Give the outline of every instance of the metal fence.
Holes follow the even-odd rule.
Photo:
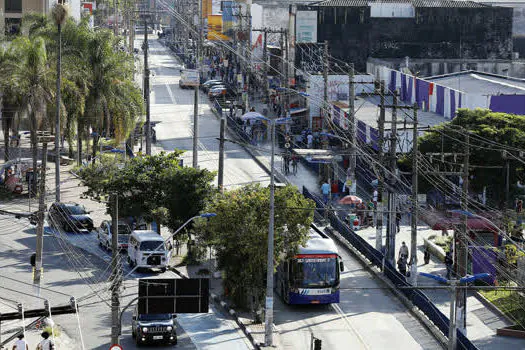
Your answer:
[[[410,287],[411,285],[405,281],[405,277],[398,272],[391,264],[386,261],[384,263],[384,274],[399,290],[407,298],[426,315],[431,322],[446,336],[448,336],[449,330],[449,320],[428,298],[423,292],[415,289],[407,289],[398,287]],[[374,265],[381,268],[383,267],[383,253],[375,249],[366,241],[362,237],[358,235],[334,213],[329,211],[328,214],[330,225],[356,249],[362,254]],[[474,350],[478,348],[462,333],[458,330],[457,335],[457,349]],[[314,200],[318,212],[322,215],[324,212],[325,206],[321,198],[312,193],[305,187],[303,187],[303,195],[307,198]]]

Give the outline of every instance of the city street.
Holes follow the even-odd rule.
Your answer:
[[[340,305],[291,307],[283,304],[280,299],[276,298],[275,311],[275,324],[281,334],[282,349],[305,349],[309,346],[311,334],[323,340],[323,349],[379,349],[388,348],[391,339],[395,339],[400,348],[413,349],[439,349],[439,345],[432,336],[406,309],[400,302],[387,291],[381,290],[382,285],[372,277],[352,255],[340,247],[340,253],[343,257],[345,265],[342,281],[341,301]],[[179,68],[169,50],[156,40],[150,40],[150,65],[154,75],[152,79],[152,121],[161,122],[156,126],[157,140],[156,151],[169,150],[176,148],[187,150],[184,160],[185,164],[191,164],[192,154],[193,91],[178,88]],[[225,181],[226,189],[252,182],[260,182],[265,186],[268,182],[268,175],[243,148],[235,144],[225,143]],[[199,110],[199,166],[213,170],[217,170],[218,158],[218,150],[219,122],[208,106],[206,97],[201,92]],[[347,289],[357,286],[362,289],[355,290]],[[141,45],[139,39],[135,46]]]

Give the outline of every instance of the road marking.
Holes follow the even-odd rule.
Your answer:
[[[365,349],[369,349],[369,348],[361,336],[357,331],[352,325],[350,320],[349,319],[344,313],[340,307],[336,304],[331,304],[332,308],[338,313],[341,319],[346,323],[348,327],[356,336],[363,345]]]
[[[165,83],[166,87],[168,91],[168,93],[172,102],[172,104],[175,104],[176,102],[172,91],[171,90],[170,85],[167,83]]]

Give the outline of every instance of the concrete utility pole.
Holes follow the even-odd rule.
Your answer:
[[[324,87],[323,96],[323,103],[322,105],[324,110],[321,112],[323,112],[322,119],[322,129],[324,130],[326,126],[325,118],[329,117],[328,116],[328,71],[329,67],[328,54],[328,41],[324,40],[324,46],[323,61],[324,59],[323,72]]]
[[[383,150],[384,144],[384,127],[386,114],[385,99],[385,81],[380,81],[380,112],[378,122],[378,160],[381,167],[384,160],[384,154]],[[382,199],[384,174],[381,170],[378,173],[378,187],[377,185],[378,198],[376,210],[376,248],[378,251],[382,251],[382,231],[383,215],[382,200],[378,199],[380,198]]]
[[[144,96],[146,104],[146,155],[151,155],[151,133],[150,110],[150,72],[148,62],[148,26],[148,15],[144,13],[143,18],[145,31],[143,48],[144,54]]]
[[[395,238],[397,231],[396,223],[397,203],[397,196],[393,188],[396,182],[397,156],[397,102],[397,92],[394,92],[393,98],[391,127],[389,167],[391,172],[389,179],[388,200],[388,222],[387,229],[386,252],[386,260],[394,266],[396,262],[395,255]]]
[[[457,231],[456,238],[458,241],[457,247],[456,274],[459,279],[467,275],[468,253],[468,243],[467,239],[468,235],[468,216],[464,215],[461,229]],[[463,169],[463,182],[461,204],[462,210],[465,214],[468,210],[468,198],[469,176],[469,160],[470,152],[469,148],[470,141],[468,131],[465,136],[465,151]],[[457,317],[457,326],[466,336],[466,303],[467,291],[463,289],[458,289],[456,293],[456,303],[457,307],[456,311]]]
[[[119,337],[120,322],[119,321],[120,308],[119,289],[122,275],[121,270],[120,252],[118,248],[118,195],[114,193],[114,204],[111,227],[112,253],[112,259],[111,263],[112,267],[111,305],[112,317],[111,340],[111,344],[120,344]]]
[[[411,228],[411,256],[410,260],[411,266],[411,273],[410,277],[412,286],[417,284],[417,234],[418,212],[418,161],[418,107],[417,103],[414,103],[413,108],[413,144],[412,153],[413,157],[412,162],[412,199]]]
[[[218,188],[222,194],[224,190],[223,186],[224,170],[224,153],[225,135],[226,119],[223,115],[220,121],[220,130],[219,149],[219,153],[218,176]]]
[[[350,149],[350,160],[349,164],[350,170],[350,179],[352,183],[351,188],[350,194],[355,195],[357,190],[356,167],[356,160],[357,140],[356,133],[357,135],[357,130],[355,115],[355,87],[354,78],[355,74],[354,69],[354,64],[350,63],[348,66],[349,90],[349,110],[348,114],[349,118],[349,126],[348,133],[349,131]]]
[[[265,346],[273,346],[273,293],[274,285],[273,281],[274,269],[274,216],[275,206],[274,202],[275,194],[274,169],[275,137],[276,121],[274,121],[269,123],[271,127],[271,157],[270,192],[270,208],[269,219],[268,242],[267,267],[266,286],[265,313]]]
[[[263,50],[263,70],[262,70],[264,75],[263,78],[263,82],[265,91],[264,93],[265,99],[267,106],[269,103],[269,94],[268,73],[268,65],[269,67],[268,58],[267,37],[268,31],[265,27],[264,32],[263,39],[264,43]]]
[[[248,21],[247,26],[247,31],[248,35],[244,39],[245,51],[243,56],[247,58],[246,71],[246,85],[245,89],[246,93],[246,111],[249,111],[249,93],[250,83],[251,69],[251,65],[252,59],[251,61],[252,54],[250,36],[251,38],[252,26],[252,21],[251,12],[252,0],[246,0],[246,16]]]
[[[289,65],[290,67],[289,60],[289,41],[288,37],[289,35],[289,31],[285,29],[284,34],[284,52],[283,56],[285,73],[285,78],[284,87],[286,88],[284,101],[285,105],[284,112],[286,117],[288,117],[290,113],[290,94],[289,87],[290,89],[289,74]]]
[[[198,123],[199,121],[199,115],[198,117],[199,110],[198,106],[199,102],[199,83],[194,88],[194,111],[193,144],[193,166],[196,170],[198,167],[198,149],[199,127]],[[199,82],[200,84],[201,64],[202,47],[203,33],[202,6],[202,0],[197,0],[198,4],[198,36],[197,40],[196,61],[196,67],[199,72]]]
[[[45,198],[46,194],[46,189],[45,185],[46,179],[47,155],[47,145],[48,141],[52,142],[52,137],[46,135],[38,137],[43,144],[42,149],[42,162],[39,191],[39,207],[37,217],[36,240],[35,269],[33,281],[37,288],[37,295],[40,295],[40,289],[41,275],[43,263],[42,264],[43,256],[43,246],[44,220],[46,208]],[[37,178],[37,169],[34,169],[34,182]],[[36,143],[33,147],[37,147]]]
[[[56,85],[57,89],[56,96],[56,108],[55,131],[55,188],[55,198],[56,202],[60,202],[60,193],[61,189],[60,184],[60,135],[61,137],[60,128],[60,116],[61,94],[61,51],[62,37],[61,22],[57,23],[58,33],[58,46],[57,69],[57,78]]]

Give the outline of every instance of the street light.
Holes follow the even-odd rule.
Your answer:
[[[269,123],[271,127],[271,156],[270,193],[270,210],[269,217],[268,240],[267,274],[266,281],[266,285],[265,320],[265,346],[272,346],[273,304],[273,274],[274,266],[273,262],[274,250],[274,224],[275,198],[274,177],[275,169],[274,164],[275,142],[275,126],[279,124],[285,124],[292,120],[290,117],[270,119],[256,112],[248,112],[241,117],[241,120],[245,121],[250,120],[263,120]]]
[[[465,285],[474,281],[485,278],[490,277],[490,273],[483,273],[462,277],[464,278],[449,280],[440,276],[422,272],[420,272],[419,275],[425,277],[433,279],[441,283],[448,284],[451,288],[451,298],[449,326],[449,337],[448,350],[456,350],[456,344],[457,328],[456,319],[457,315],[456,310],[456,290],[458,285]]]

